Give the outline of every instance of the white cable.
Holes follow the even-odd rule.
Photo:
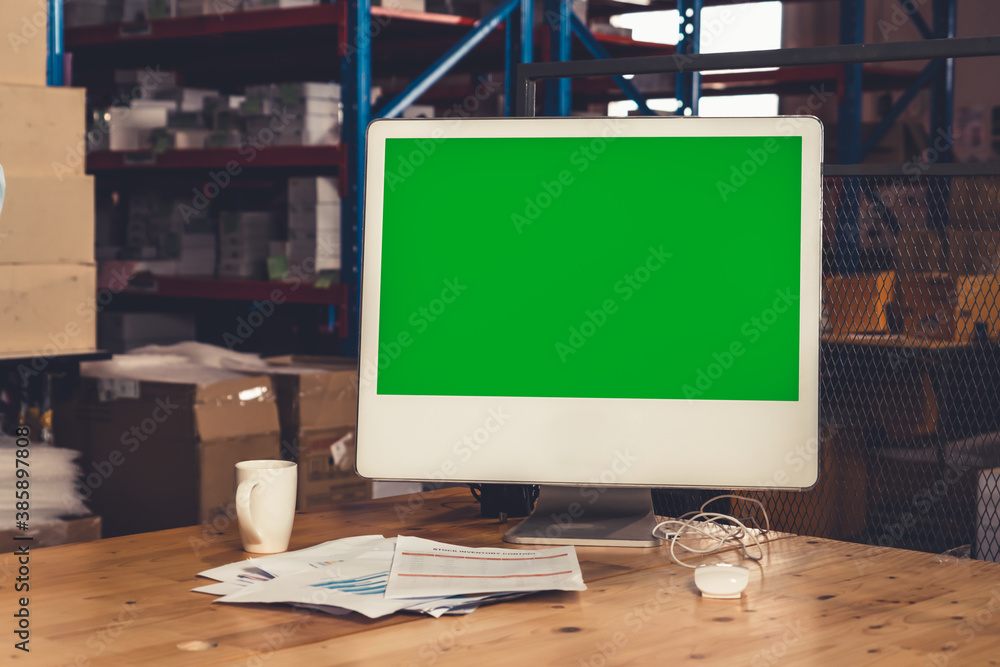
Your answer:
[[[693,569],[697,567],[681,560],[677,555],[675,549],[678,544],[688,552],[699,554],[715,553],[729,542],[736,542],[741,548],[745,557],[751,560],[758,561],[762,560],[764,554],[758,533],[765,535],[770,531],[769,518],[763,504],[757,499],[731,494],[724,494],[712,498],[701,505],[698,512],[689,512],[676,519],[666,519],[657,524],[653,530],[653,537],[670,541],[670,556],[681,566]],[[706,506],[713,502],[725,498],[732,498],[755,503],[763,514],[765,529],[750,529],[741,521],[730,515],[704,511]],[[701,549],[678,542],[680,538],[690,532],[716,543],[714,545]],[[758,554],[752,555],[743,540],[746,536],[751,538]],[[678,526],[675,530],[668,532],[667,526]],[[731,522],[728,524],[718,523],[722,521]],[[663,536],[658,535],[662,528]]]

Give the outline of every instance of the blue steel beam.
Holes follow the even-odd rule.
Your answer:
[[[344,356],[358,355],[360,312],[360,261],[362,256],[365,155],[365,132],[371,117],[371,25],[370,0],[351,0],[347,5],[347,25],[341,37],[342,97],[345,110],[341,141],[345,144],[345,175],[348,186],[342,210],[341,240],[342,256],[341,281],[348,285],[348,313],[335,315],[347,319],[347,338],[343,341],[341,351]]]
[[[861,161],[862,80],[863,74],[862,63],[844,65],[844,88],[838,104],[838,116],[837,161],[842,164],[855,164]],[[859,258],[858,249],[860,200],[861,192],[860,181],[856,178],[845,178],[843,182],[844,197],[839,206],[835,238],[836,246],[835,265],[838,272],[851,273],[856,272]],[[865,0],[841,0],[840,11],[840,44],[860,44],[864,42]]]
[[[48,44],[47,83],[51,86],[64,86],[64,25],[63,0],[48,0],[48,30],[47,34]]]
[[[897,0],[897,3],[904,12],[905,12],[924,39],[929,39],[933,38],[933,31],[924,19],[919,10],[919,5],[913,0]]]
[[[862,63],[844,65],[844,90],[839,102],[838,115],[838,162],[842,164],[852,164],[860,162],[862,102]],[[840,44],[860,44],[864,42],[865,0],[841,0],[840,15]]]
[[[394,118],[413,103],[512,13],[514,9],[520,6],[522,0],[505,0],[484,17],[475,23],[471,30],[386,106],[375,115],[379,118]]]
[[[679,38],[676,48],[676,53],[680,55],[692,55],[700,53],[701,14],[703,6],[703,0],[676,0],[680,19],[679,28]],[[701,73],[680,71],[676,76],[676,97],[679,103],[676,115],[698,115],[698,110],[700,93]]]
[[[595,58],[602,59],[610,58],[610,55],[596,39],[588,28],[575,14],[571,14],[571,28],[573,32]],[[625,94],[636,103],[641,113],[648,116],[656,115],[648,106],[646,97],[639,91],[631,81],[621,76],[614,76],[613,78]]]
[[[533,38],[534,34],[534,0],[521,0],[521,64],[533,62],[534,48]]]
[[[503,112],[506,117],[512,115],[512,110],[516,94],[514,90],[515,78],[513,20],[513,12],[507,19],[504,91],[504,105]],[[521,0],[520,25],[520,63],[530,63],[533,59],[533,21],[534,4],[533,0]]]
[[[952,153],[952,138],[954,99],[954,59],[950,58],[943,61],[943,66],[934,82],[930,114],[931,144],[940,138],[947,144],[947,148],[942,152],[938,162],[951,162],[953,158]],[[934,34],[935,38],[955,38],[956,22],[956,0],[934,0],[933,8],[934,16]]]
[[[549,62],[565,62],[571,60],[571,31],[569,18],[572,14],[572,0],[545,0],[545,19],[550,31]],[[569,116],[571,109],[571,80],[567,78],[559,78],[546,82],[544,92],[543,116]]]
[[[937,162],[949,163],[953,161],[954,67],[954,58],[949,58],[942,61],[932,89],[930,116],[930,127],[931,133],[929,144],[936,152]],[[951,179],[942,179],[935,189],[928,182],[928,192],[929,224],[941,233],[949,224],[949,205],[951,190]],[[934,38],[954,39],[956,30],[956,10],[957,0],[933,0],[933,20]]]
[[[515,27],[513,24],[513,15],[507,17],[505,24],[504,78],[503,107],[503,116],[511,116],[512,97],[513,99],[514,71],[515,67],[514,60],[514,35]]]
[[[941,65],[940,59],[930,62],[921,72],[918,77],[896,101],[885,116],[871,132],[865,140],[861,148],[860,156],[862,160],[871,152],[891,128],[908,106],[916,97],[936,76]]]

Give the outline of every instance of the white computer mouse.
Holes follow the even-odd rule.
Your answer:
[[[703,597],[708,598],[721,598],[725,599],[740,598],[749,581],[749,568],[723,563],[708,565],[702,565],[696,568],[694,578],[696,587],[700,590]]]

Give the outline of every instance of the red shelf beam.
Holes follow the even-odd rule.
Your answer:
[[[80,47],[129,42],[164,40],[300,28],[320,25],[335,26],[342,20],[343,10],[338,3],[298,8],[263,10],[161,19],[138,23],[106,24],[91,26],[68,28],[65,34],[65,46],[67,50]]]
[[[109,171],[140,168],[153,169],[199,169],[226,168],[234,162],[241,168],[310,167],[341,167],[343,154],[338,145],[324,146],[271,146],[264,148],[232,148],[169,150],[160,153],[120,151],[95,151],[87,156],[87,172]]]
[[[334,306],[337,310],[336,329],[339,337],[347,337],[345,322],[348,304],[348,286],[340,284],[334,284],[327,288],[319,288],[307,283],[257,281],[204,278],[189,278],[140,274],[131,278],[128,286],[119,293],[145,296],[238,301],[256,301],[273,300],[276,292],[288,303]]]

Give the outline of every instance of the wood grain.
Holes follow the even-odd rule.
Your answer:
[[[31,654],[13,650],[9,641],[0,650],[0,663],[9,656],[21,664],[56,665],[321,665],[563,664],[567,665],[652,664],[893,664],[940,665],[991,664],[1000,640],[1000,565],[811,538],[782,536],[767,544],[763,568],[753,565],[749,588],[741,600],[704,600],[694,588],[691,571],[673,564],[665,549],[578,548],[587,591],[576,593],[546,593],[482,609],[467,616],[436,619],[405,614],[372,621],[355,614],[337,617],[279,606],[212,605],[213,597],[188,591],[208,581],[194,577],[196,572],[243,558],[235,525],[217,524],[31,551]],[[500,546],[505,526],[478,517],[478,507],[465,490],[451,489],[412,497],[360,503],[338,511],[298,515],[291,548],[300,548],[338,537],[367,534],[407,534],[475,546]],[[0,588],[4,602],[14,599],[11,560],[0,561]],[[701,560],[740,562],[732,551]]]

